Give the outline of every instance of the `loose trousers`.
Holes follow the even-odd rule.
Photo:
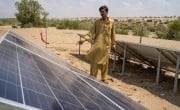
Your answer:
[[[101,64],[91,63],[90,74],[91,75],[95,77],[97,77],[98,71],[99,68],[101,71],[101,80],[106,80],[107,79],[108,69],[108,63],[110,62],[107,62],[107,63],[103,65]]]

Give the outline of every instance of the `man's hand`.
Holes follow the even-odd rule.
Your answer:
[[[83,40],[78,41],[78,44],[81,45],[85,42],[84,38]],[[81,37],[80,38],[80,39],[85,37],[84,36],[83,34],[76,34]]]
[[[81,45],[84,43],[84,40],[80,40],[79,42],[78,40],[78,44]]]
[[[82,34],[76,34],[82,38],[85,36]]]
[[[116,50],[116,45],[112,45],[111,49],[114,53]]]

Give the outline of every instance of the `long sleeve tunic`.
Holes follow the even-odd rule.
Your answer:
[[[114,46],[115,44],[115,27],[114,20],[112,19],[108,19],[108,21],[104,21],[101,19],[97,19],[94,24],[90,30],[89,33],[84,36],[85,40],[90,42],[92,43],[92,47],[91,48],[87,53],[86,57],[90,62],[98,64],[106,64],[109,59],[110,49],[111,51],[111,46]]]

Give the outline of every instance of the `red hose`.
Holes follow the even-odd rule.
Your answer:
[[[42,32],[40,33],[42,42],[46,43],[44,44],[50,44],[43,38],[45,38]]]

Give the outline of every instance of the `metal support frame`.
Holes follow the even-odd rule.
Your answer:
[[[143,35],[143,27],[142,25],[140,32],[140,39],[139,43],[141,44]]]
[[[113,69],[111,70],[115,71],[116,63],[116,51],[115,49],[114,56]]]
[[[176,62],[175,62],[170,58],[169,57],[169,56],[165,54],[162,50],[158,49],[157,49],[160,53],[161,51],[161,54],[173,64],[176,64]]]
[[[81,45],[79,43],[79,56],[81,53],[80,54],[81,51]],[[81,36],[79,36],[79,41],[81,41]]]
[[[159,53],[158,62],[157,70],[156,81],[156,85],[159,86],[159,80],[160,76],[161,64],[161,52]]]
[[[154,66],[148,61],[146,61],[148,60],[141,55],[136,52],[131,48],[127,46],[126,46],[128,49],[128,53],[129,53],[133,56],[134,56],[141,61],[146,64],[150,66]],[[116,45],[118,45],[122,48],[124,47],[118,44]]]
[[[124,52],[123,61],[122,68],[122,72],[124,75],[125,67],[126,55],[126,45],[124,45]]]
[[[47,19],[46,22],[46,43],[48,39],[47,38]],[[47,42],[46,44],[46,49],[47,47]]]
[[[176,94],[177,93],[178,81],[179,68],[180,64],[180,53],[178,53],[177,58],[176,68],[176,72],[174,82],[174,88],[173,93]]]

